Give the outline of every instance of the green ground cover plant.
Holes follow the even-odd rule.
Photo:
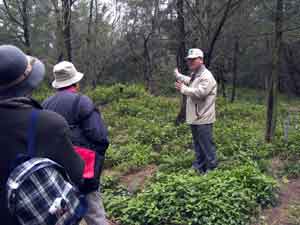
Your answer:
[[[145,185],[134,193],[130,193],[125,187],[121,185],[119,177],[103,176],[102,188],[105,206],[109,217],[124,225],[148,225],[155,224],[174,225],[219,224],[226,225],[249,224],[257,216],[260,209],[276,204],[278,184],[268,173],[272,157],[277,156],[289,162],[284,168],[283,176],[298,176],[299,168],[292,160],[299,159],[299,132],[292,130],[289,134],[288,140],[284,139],[283,123],[286,113],[285,103],[280,106],[278,127],[276,135],[276,141],[272,144],[264,143],[265,110],[264,106],[253,101],[247,101],[249,94],[232,104],[222,97],[217,100],[217,121],[214,127],[214,132],[219,162],[218,169],[205,175],[198,174],[190,168],[194,159],[192,139],[189,126],[185,124],[176,126],[174,122],[179,109],[180,97],[150,96],[141,85],[118,85],[87,90],[86,93],[99,105],[105,121],[108,126],[111,144],[107,151],[105,167],[107,171],[117,171],[121,174],[126,174],[144,168],[149,164],[157,166],[157,173],[148,179]],[[36,97],[41,100],[51,92],[45,89],[43,94],[35,93]]]

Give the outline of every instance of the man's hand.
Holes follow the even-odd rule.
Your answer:
[[[184,85],[182,81],[176,81],[175,86],[176,89],[180,91],[181,91],[182,86]]]
[[[175,67],[174,71],[174,75],[177,79],[181,76],[179,75],[184,75],[180,73],[177,67],[176,69]]]
[[[175,67],[174,72],[174,76],[177,77],[178,77],[179,72],[177,67],[176,69]]]

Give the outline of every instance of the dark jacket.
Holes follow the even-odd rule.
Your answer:
[[[12,99],[0,100],[0,127],[1,131],[0,140],[1,151],[0,164],[0,221],[8,225],[13,225],[17,224],[10,215],[6,207],[5,192],[5,187],[6,181],[9,175],[9,169],[17,154],[27,152],[27,130],[29,125],[30,115],[33,108],[41,109],[40,105],[34,101],[27,98],[10,98]],[[36,136],[36,157],[46,157],[60,164],[66,169],[71,179],[76,185],[81,186],[84,163],[74,151],[69,136],[69,129],[67,123],[63,117],[53,112],[44,110],[39,113],[37,121]]]
[[[98,189],[99,183],[99,178],[103,166],[105,155],[106,150],[109,146],[108,133],[100,112],[95,106],[89,97],[75,93],[69,90],[62,90],[64,91],[59,91],[53,96],[45,100],[42,104],[45,109],[51,110],[58,113],[64,117],[70,125],[71,129],[71,137],[73,144],[91,149],[98,153],[96,162],[97,168],[95,171],[95,179],[93,179],[86,181],[88,184],[86,189],[93,190]]]

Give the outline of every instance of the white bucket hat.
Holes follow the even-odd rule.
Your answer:
[[[189,55],[185,58],[187,59],[202,58],[204,58],[204,54],[202,50],[197,48],[191,48],[193,49],[189,49],[188,54]]]
[[[84,74],[77,71],[75,67],[71,62],[63,61],[54,66],[53,71],[54,76],[55,80],[52,82],[52,86],[57,89],[58,89],[70,86],[73,84],[77,83],[83,78]]]

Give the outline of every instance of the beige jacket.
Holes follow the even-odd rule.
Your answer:
[[[182,86],[181,91],[182,94],[187,96],[186,119],[186,123],[196,125],[205,124],[209,124],[214,123],[216,119],[215,106],[216,99],[217,93],[217,83],[212,74],[207,68],[203,65],[196,74],[196,77],[192,83],[190,84],[191,77],[179,74],[175,77],[186,84]]]

